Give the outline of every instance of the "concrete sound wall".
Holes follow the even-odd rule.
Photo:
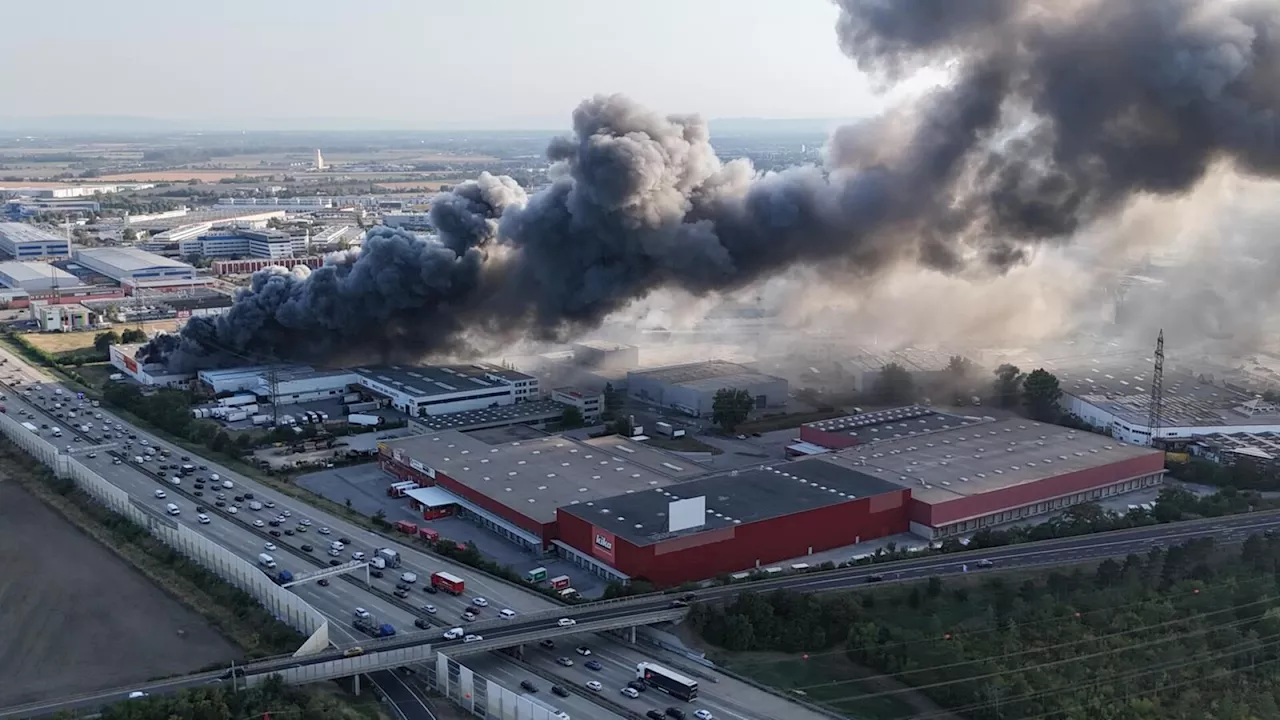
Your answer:
[[[254,597],[279,620],[309,637],[294,655],[302,655],[321,651],[329,645],[329,629],[327,620],[300,597],[273,582],[255,566],[171,517],[132,497],[124,490],[112,484],[70,455],[58,451],[57,447],[27,429],[7,414],[0,414],[0,433],[53,470],[57,476],[73,480],[77,487],[111,510],[146,528],[160,540],[203,566],[225,581]]]

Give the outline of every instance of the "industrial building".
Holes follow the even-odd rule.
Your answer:
[[[598,341],[583,341],[571,345],[573,362],[581,367],[599,370],[631,370],[640,367],[639,354],[639,348],[633,345]]]
[[[570,555],[581,565],[602,562],[631,578],[644,578],[663,587],[698,580],[903,532],[909,528],[905,511],[912,490],[861,471],[816,459],[806,459],[762,469],[711,476],[676,485],[620,494],[606,499],[560,506],[557,513],[559,540],[576,551]]]
[[[1180,443],[1196,436],[1220,434],[1280,432],[1280,408],[1242,392],[1218,385],[1207,379],[1183,371],[1166,369],[1163,379],[1163,391],[1159,424],[1159,439]],[[1127,443],[1150,446],[1152,440],[1150,388],[1152,369],[1148,364],[1136,363],[1107,365],[1097,364],[1082,368],[1047,368],[1058,377],[1063,394],[1061,402],[1065,409],[1098,428]]]
[[[354,384],[358,384],[388,399],[390,405],[412,417],[423,417],[535,400],[540,398],[538,378],[489,364],[447,366],[404,366],[394,365],[353,368]]]
[[[559,421],[563,416],[565,406],[554,400],[534,400],[515,404],[431,415],[423,419],[421,424],[431,430],[452,430],[465,431],[507,427],[520,425],[540,427],[549,422]]]
[[[743,365],[719,360],[707,361],[628,372],[627,377],[627,393],[632,397],[661,407],[674,409],[694,417],[709,416],[712,412],[715,393],[722,389],[745,390],[753,396],[755,409],[785,406],[788,395],[788,384],[785,379],[756,372]]]
[[[157,364],[145,364],[136,359],[136,355],[144,344],[116,344],[109,347],[109,363],[123,374],[143,385],[165,387],[185,387],[196,377],[194,373],[180,374],[168,373],[165,366]]]
[[[90,329],[97,325],[97,316],[93,311],[81,304],[69,303],[51,303],[41,300],[31,301],[28,307],[31,319],[36,323],[40,330],[48,332],[66,332]]]
[[[68,238],[49,232],[28,224],[4,222],[0,222],[0,253],[14,260],[25,261],[68,257],[70,253],[70,243]]]
[[[197,236],[184,239],[179,243],[180,254],[184,257],[195,255],[208,258],[255,258],[271,260],[280,260],[305,255],[309,252],[310,236],[294,236],[278,230],[233,227],[212,230]]]
[[[73,288],[82,284],[75,276],[49,263],[14,261],[0,262],[0,283],[9,288],[20,289],[36,293],[57,288]]]
[[[939,412],[925,406],[908,406],[869,412],[803,424],[800,429],[800,441],[829,450],[839,450],[881,440],[907,438],[927,433],[953,429],[983,422],[983,418],[962,416]]]
[[[1198,436],[1187,447],[1191,454],[1220,463],[1231,464],[1242,458],[1273,467],[1280,459],[1280,433],[1272,432],[1245,432],[1231,434],[1217,433]]]
[[[114,247],[83,249],[77,250],[74,257],[77,262],[92,271],[117,282],[128,289],[135,291],[139,289],[157,289],[198,285],[195,267],[132,247]]]
[[[557,540],[557,507],[591,502],[641,488],[663,487],[701,474],[693,464],[647,446],[614,436],[582,441],[560,436],[531,437],[502,428],[464,433],[454,430],[384,441],[379,446],[383,468],[403,480],[416,480],[424,490],[410,495],[426,506],[457,505],[462,515],[524,547],[541,551]]]
[[[218,260],[211,263],[210,270],[215,275],[247,275],[272,267],[292,268],[298,265],[304,265],[313,269],[317,269],[324,265],[324,256],[313,256],[272,259],[259,258],[255,259],[223,260]]]
[[[575,407],[581,414],[586,425],[593,425],[599,422],[603,411],[604,399],[602,393],[570,387],[555,388],[550,396],[552,400],[563,405]]]

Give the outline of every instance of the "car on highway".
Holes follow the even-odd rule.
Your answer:
[[[331,531],[326,527],[321,527],[316,531],[323,535],[329,535]],[[268,504],[268,508],[272,505]]]
[[[433,585],[428,584],[423,586],[423,591],[429,594],[436,594],[440,591]]]
[[[354,609],[354,615],[359,618],[364,619],[368,619],[371,617],[371,613],[366,609],[362,607],[358,607]]]
[[[88,453],[87,457],[91,459],[96,459],[97,457],[97,453],[95,452],[92,452]]]
[[[554,649],[556,646],[555,642],[551,639],[544,639],[539,642],[540,646],[546,649]]]
[[[315,548],[309,544],[304,544],[299,547],[305,552],[312,552]]]
[[[198,497],[202,497],[205,493],[201,490],[196,490],[192,492],[194,493],[193,494]]]
[[[204,465],[199,465],[198,468],[202,471],[206,471],[208,470],[208,466]]]
[[[560,665],[566,667],[570,667],[574,665],[574,661],[570,658],[565,656],[561,656],[556,659],[556,662]]]
[[[602,664],[598,661],[593,659],[586,662],[585,667],[593,671],[601,671],[603,668]]]
[[[591,656],[591,650],[586,645],[580,645],[575,648],[575,650],[578,654],[582,656]]]
[[[281,515],[286,518],[291,517],[292,512],[286,509],[281,511]]]
[[[211,520],[208,515],[204,514],[198,514],[197,518],[200,524],[210,524]]]
[[[506,619],[511,619],[516,617],[515,611],[508,609],[504,609],[499,612],[500,616]]]
[[[454,640],[463,637],[465,631],[461,628],[453,628],[443,633],[443,638],[446,640]]]
[[[994,562],[989,559],[982,559],[978,561],[977,565],[979,568],[988,569],[994,567]]]
[[[884,576],[878,573],[869,575],[865,578],[865,582],[870,583],[878,583],[884,581]]]
[[[341,564],[341,561],[334,559],[336,560],[330,560],[329,563],[330,566],[337,566]],[[396,593],[398,596],[402,591],[396,591]],[[406,592],[405,595],[401,595],[399,596],[403,597],[408,594]]]
[[[365,553],[359,551],[352,553],[352,559],[355,561],[362,561],[366,558]]]
[[[318,585],[327,587],[328,585],[329,587],[329,581],[327,578],[323,578],[317,581]]]
[[[122,463],[121,459],[117,458],[113,458],[113,465],[118,465],[122,464]]]
[[[576,620],[569,618],[562,618],[557,621],[557,625],[560,627],[570,627],[576,625]]]
[[[472,605],[479,607],[485,607],[489,604],[487,600],[483,597],[475,597],[472,601]]]
[[[586,686],[587,688],[595,692],[601,692],[603,685],[598,681],[587,681]]]
[[[650,720],[665,720],[665,716],[663,712],[655,709],[651,709],[646,712],[645,716]]]
[[[620,689],[620,693],[627,697],[634,699],[639,697],[639,692],[633,688],[628,686]]]
[[[402,599],[407,598],[409,594],[408,590],[402,588],[400,589],[396,589],[393,594],[397,597]],[[336,565],[340,564],[340,561],[336,560],[331,560],[330,563],[332,565]]]
[[[416,628],[423,629],[431,629],[431,623],[423,618],[417,618],[413,621]]]
[[[665,712],[667,717],[672,718],[672,720],[684,720],[686,716],[683,710],[675,707],[668,707]]]
[[[271,527],[278,527],[282,524],[281,523],[278,519],[273,519],[269,521],[269,523]]]
[[[291,536],[295,534],[293,530],[291,529],[285,529],[284,532],[285,535]]]
[[[535,693],[539,692],[539,688],[536,684],[529,680],[525,680],[520,683],[520,687],[527,692],[531,693]]]
[[[647,689],[647,687],[643,681],[635,679],[628,682],[627,686],[634,689],[638,692],[645,692]]]
[[[714,720],[714,716],[709,710],[703,709],[699,709],[694,712],[695,717],[699,720]]]
[[[344,657],[352,657],[359,656],[364,654],[364,650],[358,646],[353,648],[347,649],[344,653]]]
[[[369,571],[370,576],[376,578],[383,578],[385,573],[381,570],[373,569]]]
[[[262,520],[254,520],[252,524],[255,527],[261,528],[265,526],[265,522],[264,524]]]
[[[352,541],[349,539],[345,537],[339,537],[337,541],[343,544],[344,545],[350,545]]]
[[[303,533],[307,532],[308,528],[307,527],[302,525],[299,525],[295,528],[296,532]]]
[[[279,538],[281,535],[280,531],[274,529],[269,531],[269,533],[271,536]]]
[[[552,685],[551,692],[555,695],[559,697],[570,697],[570,692],[566,689],[559,685]]]
[[[483,636],[475,634],[468,634],[463,638],[464,643],[478,642],[483,640]]]
[[[264,503],[264,507],[269,508],[275,508],[276,504],[272,501],[267,501],[265,502]]]
[[[144,698],[148,697],[148,693],[141,691],[133,691],[128,694],[128,700]]]
[[[237,507],[233,505],[227,508],[227,512],[231,514],[237,514],[238,512],[238,507]]]
[[[274,543],[268,542],[264,544],[264,549],[268,551],[273,551],[277,550],[277,546]]]
[[[428,604],[421,607],[422,611],[423,611],[429,614],[437,614],[437,608],[433,605]]]
[[[167,495],[164,490],[160,489],[154,490],[154,495],[156,498],[163,499],[167,497]]]
[[[306,518],[304,518],[299,521],[300,526],[301,525],[306,526],[310,526],[313,524],[311,520]]]

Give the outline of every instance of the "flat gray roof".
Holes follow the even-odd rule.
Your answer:
[[[506,389],[506,385],[486,378],[486,374],[512,381],[533,380],[532,376],[484,363],[475,363],[466,365],[413,366],[409,365],[385,365],[357,367],[352,369],[357,374],[379,383],[393,386],[398,390],[419,398],[467,391]]]
[[[816,459],[805,459],[768,468],[705,477],[676,485],[574,504],[561,509],[640,546],[650,545],[664,540],[778,517],[901,490],[901,486],[850,468]],[[706,497],[706,521],[703,525],[673,533],[669,531],[668,507],[673,501],[699,497]]]
[[[455,430],[442,430],[435,433],[387,441],[385,445],[452,477],[456,481],[538,522],[547,523],[555,521],[555,508],[575,502],[594,500],[637,490],[670,485],[675,482],[675,476],[655,471],[635,461],[632,455],[557,435],[493,445],[480,438]],[[670,456],[680,473],[694,464],[674,456]]]
[[[670,384],[681,385],[717,378],[726,378],[737,375],[753,375],[759,373],[741,364],[718,360],[703,361],[648,369],[634,370],[628,374],[632,376],[643,377]]]
[[[185,263],[142,250],[137,247],[119,247],[93,248],[77,250],[75,254],[77,260],[83,262],[90,260],[106,265],[124,272],[132,272],[157,267],[180,268],[192,268]]]
[[[507,423],[535,422],[559,417],[564,411],[565,405],[549,400],[543,400],[441,414],[419,419],[423,424],[435,430],[462,429],[492,424]]]
[[[962,427],[984,422],[982,418],[961,416],[937,411],[924,406],[914,405],[910,406],[865,412],[857,415],[846,416],[808,423],[803,426],[824,432],[845,434],[863,443],[889,439],[895,439]]]
[[[28,224],[9,222],[0,222],[0,233],[11,243],[54,243],[61,242],[69,244],[65,237]]]
[[[0,265],[0,272],[18,282],[24,282],[36,280],[52,280],[55,276],[59,283],[65,283],[66,287],[78,286],[80,282],[77,277],[49,263],[14,261],[2,261]]]
[[[877,442],[822,456],[823,461],[836,463],[911,489],[914,498],[928,504],[937,504],[1142,456],[1161,453],[1150,448],[1123,444],[1109,437],[1023,419],[1011,419],[990,422],[924,436]]]
[[[1054,367],[1050,362],[1044,366],[1058,377],[1062,391],[1078,398],[1127,422],[1145,426],[1149,417],[1152,364],[1146,358],[1122,363],[1108,363],[1097,361]],[[1163,381],[1162,424],[1166,427],[1210,427],[1218,425],[1280,424],[1280,415],[1251,416],[1231,411],[1251,399],[1248,395],[1201,380],[1192,374],[1175,370],[1166,370]]]

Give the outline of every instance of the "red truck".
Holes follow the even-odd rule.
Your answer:
[[[416,524],[406,521],[395,521],[395,526],[400,532],[413,535],[417,534],[418,528]]]
[[[419,529],[419,538],[432,542],[435,542],[439,540],[440,536],[438,532],[429,528],[423,528]]]
[[[456,595],[461,595],[465,588],[465,583],[463,579],[446,572],[436,572],[431,577],[431,585],[439,590]]]
[[[562,590],[571,586],[571,580],[569,576],[565,575],[561,575],[550,579],[549,582],[550,586],[555,590]]]

